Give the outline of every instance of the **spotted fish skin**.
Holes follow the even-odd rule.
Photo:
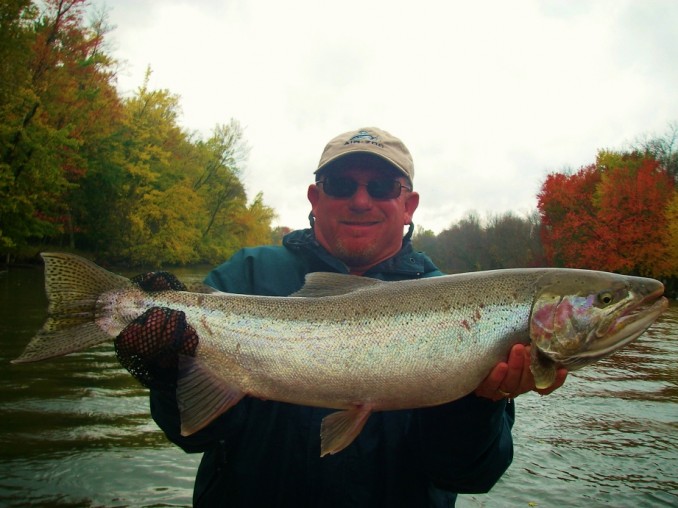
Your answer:
[[[304,288],[289,297],[269,297],[210,292],[175,291],[145,292],[124,277],[111,273],[76,255],[45,252],[45,285],[49,301],[48,320],[15,363],[36,361],[80,350],[115,338],[130,322],[152,307],[164,307],[183,312],[200,339],[194,358],[181,356],[177,395],[182,415],[182,431],[186,436],[199,430],[246,396],[340,410],[323,421],[321,454],[336,453],[354,440],[372,411],[424,407],[445,403],[462,397],[477,387],[496,363],[505,360],[513,344],[532,344],[532,369],[538,387],[550,386],[560,365],[574,370],[601,359],[640,336],[668,306],[661,282],[652,279],[585,270],[545,268],[486,271],[388,283],[357,276],[326,273],[308,274]]]

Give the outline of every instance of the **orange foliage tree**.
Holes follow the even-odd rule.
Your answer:
[[[538,196],[538,206],[542,222],[542,241],[549,264],[637,274],[656,277],[672,275],[676,270],[669,249],[670,240],[667,214],[668,206],[675,193],[675,182],[653,157],[636,153],[621,153],[600,151],[595,164],[585,167],[570,175],[555,173],[548,175]]]
[[[586,266],[583,245],[593,246],[598,242],[595,219],[597,212],[593,197],[601,176],[594,164],[582,168],[574,174],[553,173],[548,175],[538,195],[538,208],[542,224],[541,234],[544,251],[548,264],[562,266]]]

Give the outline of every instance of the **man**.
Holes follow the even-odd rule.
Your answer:
[[[514,419],[513,397],[534,389],[526,346],[514,346],[507,361],[496,366],[475,392],[457,401],[437,407],[373,413],[355,441],[340,453],[320,458],[320,421],[333,410],[246,398],[202,430],[188,437],[180,436],[177,403],[172,389],[151,389],[151,410],[154,419],[172,441],[188,452],[204,452],[196,480],[193,504],[201,506],[267,507],[280,506],[309,507],[454,506],[457,493],[487,492],[508,468],[513,456],[511,429]],[[414,251],[410,242],[413,215],[419,203],[419,194],[413,190],[414,166],[410,153],[400,140],[377,128],[366,128],[336,136],[326,147],[307,193],[312,208],[310,229],[292,232],[283,239],[283,245],[243,249],[208,275],[205,282],[218,290],[234,293],[285,296],[299,290],[307,273],[321,271],[348,273],[390,281],[442,275],[426,255]],[[540,393],[549,393],[564,383],[565,371],[561,370],[554,386]]]

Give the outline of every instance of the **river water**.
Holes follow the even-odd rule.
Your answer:
[[[56,507],[123,506],[190,506],[193,480],[200,457],[186,454],[167,442],[149,416],[146,392],[117,362],[111,347],[102,347],[55,360],[19,365],[10,364],[42,324],[46,310],[41,269],[13,269],[0,275],[0,506],[52,506]],[[518,415],[514,429],[515,457],[511,468],[489,494],[460,496],[457,506],[464,508],[487,507],[542,507],[587,506],[641,507],[678,506],[678,303],[673,305],[642,338],[610,358],[570,375],[564,387],[547,397],[528,394],[517,399]],[[200,280],[207,270],[177,272],[181,279]]]

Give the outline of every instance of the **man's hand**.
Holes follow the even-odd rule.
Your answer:
[[[135,319],[122,330],[115,340],[115,349],[119,362],[140,382],[146,387],[158,389],[176,389],[179,355],[194,356],[199,342],[197,334],[193,327],[188,323],[184,312],[162,307],[152,307]],[[186,288],[173,274],[166,272],[152,272],[139,275],[130,280],[146,292],[175,291],[185,291]]]
[[[530,368],[530,346],[525,346],[517,343],[511,350],[507,362],[500,362],[491,370],[489,374],[477,388],[474,393],[478,396],[488,398],[495,401],[505,398],[514,398],[523,393],[534,391],[542,395],[547,395],[562,386],[566,378],[567,370],[562,368],[557,371],[555,382],[549,387],[545,389],[537,389]]]

